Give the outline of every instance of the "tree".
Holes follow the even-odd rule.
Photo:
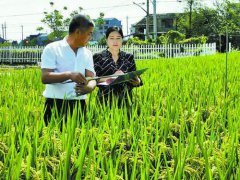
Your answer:
[[[220,19],[217,10],[206,7],[201,7],[195,10],[194,15],[192,23],[192,35],[195,36],[199,36],[204,35],[208,36],[212,34],[217,32],[219,28],[221,21],[221,17]]]
[[[186,33],[187,37],[191,37],[192,35],[192,19],[194,8],[201,5],[200,2],[200,0],[183,0],[183,2],[186,2],[186,11],[188,14],[188,23],[187,27],[185,23]]]
[[[54,3],[52,2],[50,2],[50,6],[52,7],[52,11],[50,12],[44,12],[44,18],[40,21],[42,22],[48,26],[51,30],[53,32],[51,32],[49,37],[50,41],[55,41],[53,40],[61,39],[67,34],[69,23],[71,19],[74,15],[79,14],[82,10],[82,8],[80,7],[76,10],[70,13],[70,17],[66,18],[62,15],[62,12],[56,9],[54,9]],[[67,11],[67,7],[65,5],[62,10]],[[37,30],[43,30],[43,27],[38,27]]]
[[[226,36],[225,37],[227,31],[230,35],[230,37],[232,36],[231,42],[234,48],[239,48],[240,40],[239,36],[240,26],[240,3],[233,2],[228,0],[218,0],[220,1],[216,1],[215,5],[218,13],[219,23],[216,29],[219,39],[219,44],[220,48],[219,49],[221,52],[226,50],[225,44]]]
[[[48,26],[51,30],[51,32],[48,36],[48,42],[49,42],[64,38],[67,34],[68,32],[68,28],[71,20],[75,15],[80,14],[83,9],[82,7],[78,7],[78,9],[71,12],[69,16],[70,17],[64,18],[61,11],[54,9],[54,3],[52,2],[50,2],[50,6],[52,7],[52,11],[50,12],[44,12],[44,18],[40,21],[42,22]],[[104,13],[100,13],[100,15],[96,22],[96,26],[99,27],[103,27],[101,26],[105,23],[104,18]],[[45,28],[41,27],[38,27],[37,30],[39,31],[41,31]],[[65,5],[62,10],[67,11],[68,9]],[[90,20],[90,16],[89,15],[85,15],[89,18]]]
[[[105,24],[104,15],[104,13],[100,12],[99,16],[96,20],[95,23],[95,27],[94,32],[95,34],[97,30],[102,29],[103,29],[103,25]],[[102,37],[98,40],[98,44],[101,45],[106,45],[106,39],[104,35],[102,35]]]
[[[104,13],[101,12],[99,15],[99,16],[95,22],[96,27],[98,28],[102,28],[102,27],[105,23],[104,17]]]

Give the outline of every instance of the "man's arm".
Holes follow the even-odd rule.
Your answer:
[[[55,70],[51,69],[47,69],[43,68],[42,70],[42,74],[41,79],[42,77],[42,83],[44,84],[59,83],[63,82],[67,80],[71,80],[77,83],[87,84],[87,81],[85,77],[80,73],[67,71],[68,72],[64,72],[58,73],[53,71]]]

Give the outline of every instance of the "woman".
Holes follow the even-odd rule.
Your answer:
[[[108,48],[102,52],[94,54],[93,58],[94,64],[94,68],[97,76],[102,76],[116,74],[121,74],[137,70],[133,55],[122,51],[119,49],[122,47],[123,37],[123,33],[121,28],[117,27],[109,27],[106,32],[106,40]],[[98,94],[98,98],[101,103],[107,103],[109,100],[110,107],[115,96],[118,100],[119,107],[124,103],[128,103],[129,96],[131,101],[132,97],[132,91],[133,87],[136,87],[142,85],[141,79],[138,76],[128,82],[108,86],[98,85],[99,89]],[[100,79],[100,82],[106,81],[106,79]]]

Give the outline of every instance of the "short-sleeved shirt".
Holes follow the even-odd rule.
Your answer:
[[[41,64],[41,68],[44,69],[53,69],[55,73],[56,72],[64,72],[68,71],[75,72],[79,72],[85,75],[85,71],[86,69],[94,73],[95,73],[93,63],[92,52],[85,47],[78,48],[77,53],[74,52],[71,48],[66,39],[65,37],[63,40],[57,41],[47,45],[44,49],[42,55],[41,60],[42,60]],[[72,82],[74,83],[60,83],[46,84],[46,87],[44,93],[43,91],[43,96],[47,98],[66,99],[70,100],[79,99],[86,99],[87,95],[78,96],[77,98],[74,87],[76,83]]]
[[[136,70],[136,66],[133,55],[122,51],[119,52],[119,58],[115,63],[112,57],[112,53],[107,50],[102,51],[102,52],[94,54],[93,59],[94,63],[94,67],[97,76],[102,76],[114,74],[117,70],[120,70],[124,72],[124,73],[134,71]],[[100,98],[104,96],[105,100],[111,94],[117,95],[120,98],[125,98],[126,93],[127,91],[130,96],[133,88],[133,87],[130,83],[126,82],[127,83],[122,83],[110,86],[98,86],[99,88],[98,95]]]

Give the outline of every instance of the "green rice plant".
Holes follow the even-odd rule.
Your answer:
[[[96,90],[88,96],[87,105],[87,114],[84,118],[76,108],[72,117],[68,117],[68,122],[64,123],[62,133],[59,128],[60,118],[52,119],[48,127],[44,127],[43,112],[44,99],[42,95],[45,86],[40,82],[40,68],[12,69],[0,68],[0,179],[239,179],[240,175],[239,164],[240,147],[239,142],[240,124],[239,120],[240,114],[240,73],[239,69],[240,65],[239,52],[229,53],[228,69],[227,96],[225,96],[225,54],[219,54],[207,56],[171,59],[160,59],[136,62],[139,69],[148,67],[147,71],[141,76],[144,85],[133,90],[133,102],[130,108],[125,107],[117,108],[117,99],[115,99],[112,108],[107,105],[100,106],[96,101]]]

